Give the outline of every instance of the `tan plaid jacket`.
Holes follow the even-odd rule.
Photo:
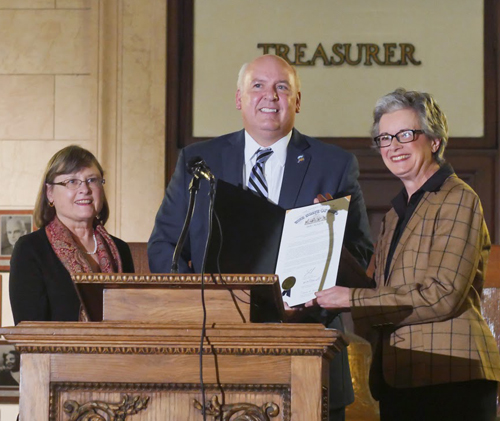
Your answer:
[[[444,183],[439,191],[425,193],[404,231],[393,255],[388,280],[384,276],[385,264],[398,218],[394,208],[387,213],[382,224],[375,259],[375,289],[352,289],[351,294],[352,314],[356,327],[361,327],[360,333],[372,342],[374,353],[370,382],[373,395],[377,396],[378,378],[382,372],[387,383],[394,387],[411,387],[479,379],[500,380],[500,355],[495,341],[480,311],[480,299],[490,248],[490,241],[478,195],[453,173]]]

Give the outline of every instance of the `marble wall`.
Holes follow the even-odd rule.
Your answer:
[[[95,152],[97,144],[97,115],[91,112],[97,102],[96,84],[97,80],[97,42],[98,26],[96,1],[13,1],[1,0],[0,5],[0,35],[2,42],[0,53],[0,160],[0,177],[2,184],[0,191],[0,206],[4,209],[32,209],[44,166],[53,153],[68,144],[77,143]]]
[[[159,0],[136,1],[130,0],[0,0],[0,33],[2,41],[0,52],[0,176],[3,181],[0,191],[0,208],[5,209],[32,209],[43,170],[50,156],[59,149],[70,144],[79,144],[95,153],[106,170],[106,191],[113,212],[107,229],[129,241],[143,241],[148,238],[156,210],[162,197],[164,184],[164,149],[166,2]]]
[[[111,210],[111,217],[107,225],[109,231],[127,241],[147,241],[164,191],[166,40],[166,0],[0,0],[0,180],[0,210],[33,209],[37,192],[46,163],[56,151],[70,144],[78,144],[94,152],[105,169],[106,191]],[[8,298],[8,273],[2,273],[2,326],[13,325]],[[0,405],[1,421],[14,421],[17,415],[17,405]]]

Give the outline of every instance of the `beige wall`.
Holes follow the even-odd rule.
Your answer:
[[[2,46],[0,53],[0,177],[3,181],[0,191],[0,205],[2,209],[32,209],[44,167],[51,156],[62,147],[76,143],[93,151],[106,169],[106,191],[112,210],[107,229],[129,241],[143,241],[148,238],[156,210],[162,197],[164,184],[164,144],[166,3],[160,0],[135,1],[131,0],[0,0],[0,26],[2,30]]]
[[[32,209],[45,165],[56,151],[70,144],[78,144],[94,152],[106,171],[106,192],[112,210],[107,229],[127,241],[146,241],[152,229],[154,218],[164,192],[164,169],[166,26],[166,0],[0,0],[0,93],[0,205],[1,209]],[[8,274],[3,273],[2,325],[13,325],[8,298]],[[1,421],[14,421],[17,415],[17,405],[0,405]]]

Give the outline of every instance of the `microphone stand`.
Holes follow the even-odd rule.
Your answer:
[[[206,322],[207,316],[205,298],[205,287],[204,280],[208,246],[211,240],[212,228],[212,217],[214,205],[215,187],[215,179],[201,157],[199,165],[190,167],[193,175],[189,188],[190,196],[188,209],[183,227],[172,258],[171,273],[178,273],[178,263],[183,246],[186,239],[189,227],[194,211],[196,196],[200,186],[200,176],[207,178],[210,182],[209,226],[207,239],[205,247],[205,251],[201,271],[201,297],[203,313],[202,329],[200,341],[199,361],[200,371],[200,381],[202,400],[202,409],[203,421],[206,421],[206,398],[205,387],[203,377],[203,349],[206,333]]]
[[[187,235],[189,227],[194,211],[196,196],[200,186],[200,178],[198,172],[194,172],[193,177],[190,183],[189,188],[190,196],[188,209],[183,227],[173,255],[171,267],[171,273],[178,273],[178,264],[181,252],[183,248]]]

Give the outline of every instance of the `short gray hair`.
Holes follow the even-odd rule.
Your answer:
[[[246,74],[249,64],[250,63],[247,63],[243,64],[239,71],[237,81],[237,89],[240,90],[242,89],[243,85],[244,78]],[[290,65],[291,70],[292,68],[292,73],[294,77],[295,83],[297,90],[297,92],[301,92],[301,81],[299,76],[294,66]]]
[[[243,81],[248,67],[249,63],[244,63],[240,69],[238,74],[237,83],[237,89],[240,90],[242,89]]]
[[[402,88],[399,88],[394,91],[384,96],[377,101],[373,114],[373,123],[371,133],[373,138],[379,135],[379,125],[382,115],[404,109],[410,109],[416,112],[420,121],[421,128],[430,139],[441,139],[439,149],[432,155],[437,163],[441,165],[445,160],[443,155],[448,142],[448,127],[447,118],[439,106],[431,95],[427,93],[418,91],[408,91]]]

